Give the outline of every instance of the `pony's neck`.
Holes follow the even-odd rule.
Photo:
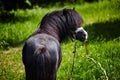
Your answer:
[[[59,31],[55,31],[51,29],[46,29],[48,28],[42,29],[40,28],[36,30],[32,35],[34,35],[44,33],[49,35],[55,38],[60,42],[63,40],[59,37],[58,33],[59,35]]]
[[[41,30],[42,32],[52,36],[57,39],[60,43],[66,39],[70,36],[69,32],[65,25],[63,27],[63,23],[61,26],[59,23],[59,26],[51,27],[53,26],[48,26],[44,28],[41,28]]]
[[[52,27],[47,27],[43,29],[40,29],[40,33],[44,33],[49,35],[55,38],[60,42],[63,40],[61,39],[59,30]]]

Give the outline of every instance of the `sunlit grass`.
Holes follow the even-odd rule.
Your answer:
[[[120,51],[120,42],[119,44],[120,39],[118,39],[114,41],[103,42],[105,41],[101,42],[97,42],[88,44],[88,56],[92,58],[97,62],[101,64],[101,65],[106,71],[107,75],[109,79],[115,80],[119,79],[119,75],[120,73],[118,70],[117,72],[115,71],[119,69],[118,66],[120,66],[119,64],[118,64],[120,60],[119,58],[120,56],[119,57]],[[102,71],[100,67],[96,62],[96,64],[91,60],[86,57],[87,55],[85,51],[85,49],[84,45],[83,45],[79,42],[77,42],[77,48],[75,64],[73,76],[73,80],[98,80],[98,79],[102,80],[106,80],[106,78],[103,71]],[[68,44],[65,46],[71,46],[71,49],[70,47],[66,47],[65,50],[63,45],[62,49],[63,47],[63,58],[61,66],[58,73],[58,80],[67,80],[71,73],[72,65],[73,55],[72,51],[73,53],[74,47],[73,49],[74,45],[74,42]],[[114,73],[115,72],[117,73]]]
[[[0,80],[7,80],[5,79],[12,80],[20,80],[20,79],[24,80],[25,76],[24,75],[24,68],[22,63],[21,52],[21,48],[11,48],[10,50],[4,51],[0,51]]]

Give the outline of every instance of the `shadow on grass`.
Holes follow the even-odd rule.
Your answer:
[[[15,16],[15,14],[14,13],[4,12],[0,14],[0,23],[5,23],[5,24],[9,22],[13,23],[18,22],[22,22],[20,23],[27,21],[32,17],[28,16]]]
[[[105,22],[102,22],[94,23],[90,25],[86,25],[85,28],[88,33],[89,37],[89,41],[94,41],[94,40],[98,41],[102,41],[102,40],[106,41],[113,40],[119,37],[120,37],[120,19],[111,20],[113,19],[110,20]]]
[[[24,40],[20,41],[16,41],[8,40],[10,41],[1,40],[0,45],[0,50],[8,50],[12,47],[15,48],[13,47],[18,47],[22,45],[23,45],[26,40],[25,38]]]

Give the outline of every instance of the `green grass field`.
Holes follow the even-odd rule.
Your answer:
[[[107,77],[111,80],[120,80],[120,1],[118,0],[113,0],[109,1],[105,0],[107,1],[103,1],[91,3],[86,3],[81,5],[75,4],[77,5],[72,5],[66,4],[63,6],[57,6],[57,4],[54,6],[46,8],[41,8],[36,6],[34,9],[19,10],[15,11],[11,11],[9,17],[3,21],[0,18],[0,80],[24,80],[25,78],[24,65],[23,67],[21,56],[22,47],[24,42],[30,34],[32,34],[38,27],[38,25],[42,18],[45,14],[54,10],[57,10],[65,8],[71,8],[75,7],[75,8],[81,15],[83,17],[84,21],[83,27],[85,28],[89,35],[88,42],[88,52],[89,60],[86,56],[86,52],[85,49],[84,44],[76,40],[77,44],[77,50],[76,54],[74,71],[73,76],[71,80],[107,80],[106,77]],[[64,42],[61,44],[63,56],[62,62],[57,75],[57,80],[67,80],[71,73],[72,66],[73,54],[74,46],[75,42],[69,41],[68,42]],[[95,61],[92,60],[94,59]]]

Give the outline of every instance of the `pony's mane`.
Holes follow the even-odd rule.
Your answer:
[[[60,43],[63,39],[64,40],[69,37],[73,37],[70,30],[74,30],[76,26],[77,27],[80,26],[83,22],[83,20],[81,16],[74,10],[70,9],[64,9],[62,10],[54,11],[45,15],[42,20],[41,23],[39,30],[40,28],[40,32],[43,32],[48,34],[54,37],[60,41]]]

